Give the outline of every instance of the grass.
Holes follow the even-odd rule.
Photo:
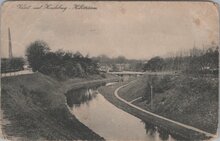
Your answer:
[[[103,86],[98,89],[98,90],[106,99],[117,107],[139,118],[145,122],[153,124],[169,133],[174,137],[179,140],[197,140],[208,139],[204,135],[185,128],[180,127],[175,124],[171,123],[168,124],[166,121],[156,118],[155,117],[148,114],[142,112],[130,106],[116,98],[115,94],[114,96],[114,91],[119,87],[127,83],[128,82],[121,82],[111,86]],[[126,94],[130,93],[131,92],[127,92]],[[120,90],[119,91],[120,93]]]
[[[66,98],[63,91],[63,84],[49,77],[39,73],[38,73],[19,76],[1,78],[2,83],[1,100],[1,107],[3,111],[4,118],[10,121],[10,124],[3,125],[3,131],[8,137],[8,139],[17,138],[22,138],[22,140],[75,140],[103,140],[103,138],[98,135],[91,130],[76,119],[76,117],[70,113],[66,104]],[[85,86],[88,83],[83,83],[81,87]],[[82,81],[78,79],[75,83]]]
[[[218,78],[205,77],[191,76],[182,75],[176,76],[156,76],[150,77],[146,75],[135,83],[132,84],[120,90],[119,93],[120,96],[127,100],[131,100],[142,96],[143,98],[133,103],[134,104],[148,110],[177,121],[193,126],[211,133],[215,134],[217,130],[218,120]],[[152,110],[150,107],[150,92],[149,81],[153,86],[153,101],[154,105]]]

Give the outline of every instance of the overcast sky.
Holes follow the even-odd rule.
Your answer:
[[[5,2],[2,8],[1,43],[1,54],[4,58],[8,56],[8,28],[11,29],[12,44],[14,56],[24,56],[26,47],[32,42],[36,40],[43,40],[48,43],[52,50],[56,50],[60,49],[73,51],[74,52],[78,51],[93,56],[105,54],[111,57],[122,55],[128,58],[141,59],[147,59],[153,56],[162,55],[179,50],[187,50],[195,46],[200,48],[219,43],[219,27],[218,10],[214,4],[209,2],[61,2],[35,2]],[[39,7],[42,3],[44,7],[48,3],[53,5],[62,4],[63,7],[69,7],[64,12],[59,9],[54,10],[42,8],[40,10],[33,9],[33,7]],[[78,10],[74,9],[74,4],[83,4],[86,6],[97,7],[97,10]],[[25,4],[32,7],[28,9],[19,9],[17,4]]]

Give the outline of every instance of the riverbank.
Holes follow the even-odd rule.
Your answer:
[[[126,84],[126,82],[122,83],[119,83],[113,86],[107,86],[99,88],[99,92],[108,100],[113,104],[119,108],[141,119],[146,122],[152,123],[158,127],[159,127],[169,132],[172,136],[178,140],[197,140],[206,139],[208,138],[204,136],[204,134],[199,133],[192,130],[187,129],[172,123],[167,124],[167,122],[158,118],[156,118],[153,116],[145,113],[133,107],[132,107],[125,103],[121,101],[113,94],[117,88],[121,86]],[[129,93],[127,90],[127,94]],[[131,86],[132,84],[133,83],[134,84],[132,81]],[[120,93],[120,90],[119,91]]]
[[[181,74],[179,75],[157,75],[153,76],[145,75],[140,79],[128,86],[123,88],[119,91],[119,95],[123,98],[129,101],[138,98],[138,97],[143,97],[133,102],[133,104],[147,110],[168,118],[200,129],[210,133],[215,134],[217,130],[218,120],[218,78],[211,77],[193,76],[189,76]],[[152,85],[153,97],[153,105],[151,105],[151,89],[149,85]]]
[[[5,124],[2,126],[3,134],[6,135],[7,139],[38,140],[103,140],[103,138],[98,135],[91,130],[76,119],[76,117],[71,114],[67,106],[66,101],[65,93],[64,89],[66,89],[65,84],[69,83],[68,88],[81,87],[85,87],[89,85],[99,84],[104,82],[108,80],[97,80],[92,80],[95,78],[83,79],[73,79],[68,82],[59,82],[51,78],[40,73],[36,73],[34,74],[29,74],[20,76],[6,77],[1,79],[1,108],[3,112],[4,117],[3,118],[9,121],[9,124]]]

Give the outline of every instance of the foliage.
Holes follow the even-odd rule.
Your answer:
[[[27,55],[29,63],[33,70],[34,71],[38,71],[44,74],[52,76],[59,79],[62,79],[74,77],[84,77],[90,74],[98,74],[97,66],[97,62],[89,58],[88,55],[84,57],[80,52],[73,53],[71,52],[66,52],[62,50],[59,50],[55,52],[51,52],[49,46],[44,42],[40,41],[36,41],[30,45],[27,49]]]
[[[24,63],[24,59],[20,57],[15,57],[17,58],[12,58],[10,59],[6,58],[2,58],[1,61],[1,72],[5,73],[6,72],[12,72],[16,71],[23,70]]]
[[[34,72],[36,71],[40,71],[38,70],[42,67],[44,59],[43,61],[44,56],[49,52],[49,49],[50,51],[48,44],[46,42],[42,41],[36,41],[32,43],[27,47],[26,52],[27,59],[29,63],[29,64],[32,68],[32,69]]]
[[[126,57],[122,56],[115,57],[111,58],[106,55],[100,55],[96,57],[93,57],[92,60],[94,60],[98,62],[99,62],[100,65],[104,65],[104,66],[106,65],[112,68],[112,71],[119,71],[119,69],[117,67],[118,64],[125,64],[123,65],[127,64],[129,66],[125,68],[124,71],[143,71],[144,61],[144,60],[128,59]]]
[[[154,57],[148,61],[149,62],[145,64],[144,69],[144,70],[157,71],[161,71],[163,67],[164,63],[164,60],[161,58],[157,56],[158,57]]]
[[[163,59],[159,57],[155,57],[151,59],[146,63],[144,67],[144,71],[148,70],[151,71],[179,71],[187,73],[206,74],[218,74],[219,65],[219,47],[211,47],[206,50],[197,49],[195,48],[191,50],[190,51],[188,54],[184,55],[181,53],[178,55],[174,56],[170,56],[166,58]]]

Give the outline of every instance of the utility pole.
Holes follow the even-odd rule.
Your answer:
[[[153,110],[153,88],[152,84],[150,85],[151,91],[151,110]]]
[[[13,56],[12,52],[12,48],[11,37],[10,28],[8,28],[8,32],[9,44],[9,58],[10,60]]]

